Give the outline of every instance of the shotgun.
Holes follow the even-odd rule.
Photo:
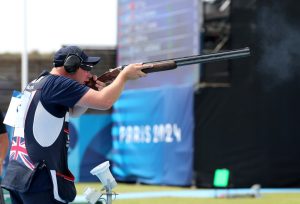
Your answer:
[[[207,54],[203,55],[199,55],[189,56],[171,59],[163,60],[148,62],[143,63],[144,69],[141,70],[145,73],[149,73],[176,69],[178,67],[188,65],[196,64],[213,62],[218,61],[233,59],[250,56],[250,47],[244,47],[246,48],[239,49],[220,52]],[[116,68],[111,69],[98,77],[97,79],[107,84],[111,83],[118,75],[127,65],[123,65]],[[98,89],[95,86],[95,82],[92,78],[86,84],[86,85],[96,90]]]

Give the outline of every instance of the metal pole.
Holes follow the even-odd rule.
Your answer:
[[[26,86],[28,83],[28,61],[27,44],[27,0],[23,0],[23,36],[23,45],[22,56],[21,73],[21,90],[24,90]]]
[[[107,181],[107,186],[105,186],[107,198],[106,200],[106,204],[112,204],[112,192],[111,183],[109,179]]]

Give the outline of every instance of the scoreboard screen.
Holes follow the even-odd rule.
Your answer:
[[[183,57],[191,55],[197,55],[200,51],[200,28],[202,20],[201,10],[201,1],[197,0],[169,0],[165,1],[159,0],[118,0],[118,24],[117,47],[117,61],[118,65],[124,65],[132,63],[145,62]],[[144,78],[128,82],[126,88],[142,88],[159,87],[168,85],[194,84],[198,83],[200,76],[199,65],[190,65],[188,66],[180,67],[174,70],[154,73],[150,73]]]

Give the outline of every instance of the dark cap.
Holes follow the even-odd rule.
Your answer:
[[[55,67],[63,66],[64,64],[65,59],[70,55],[76,55],[80,57],[82,61],[81,64],[90,65],[94,66],[95,65],[100,61],[100,57],[96,57],[88,56],[85,54],[83,50],[76,46],[67,46],[63,47],[56,52],[53,59],[53,63]]]

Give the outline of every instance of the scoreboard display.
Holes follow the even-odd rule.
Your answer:
[[[165,1],[159,0],[118,0],[118,24],[117,47],[117,61],[118,65],[124,65],[132,63],[146,62],[183,57],[191,55],[196,55],[200,54],[200,31],[202,20],[202,8],[201,1],[197,0],[169,0]],[[198,83],[200,76],[199,65],[191,65],[180,67],[174,70],[153,73],[149,73],[147,77],[128,82],[126,87],[127,89],[140,88],[145,88]]]

